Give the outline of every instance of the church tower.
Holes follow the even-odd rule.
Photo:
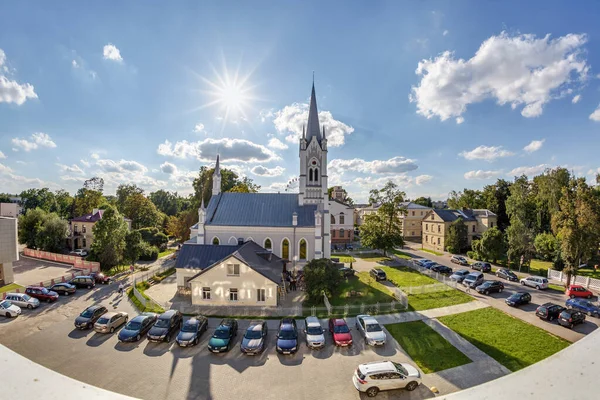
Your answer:
[[[221,179],[220,164],[219,155],[217,155],[215,168],[214,170],[213,177],[213,181],[212,196],[215,196],[221,193]]]

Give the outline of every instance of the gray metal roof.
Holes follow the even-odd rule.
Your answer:
[[[234,193],[226,192],[212,197],[207,208],[206,225],[235,226],[292,227],[292,214],[297,212],[297,227],[315,227],[314,213],[318,206],[314,204],[299,206],[298,201],[298,194],[278,193]]]
[[[311,95],[309,109],[308,123],[306,133],[306,140],[309,144],[313,136],[317,138],[318,142],[320,143],[322,139],[319,123],[317,106],[316,101],[314,82],[313,83]]]
[[[202,270],[210,266],[237,251],[242,246],[236,245],[209,245],[185,242],[179,251],[176,262],[176,268],[197,269]]]
[[[434,209],[433,211],[441,218],[446,222],[452,222],[461,217],[464,221],[477,221],[471,210],[465,209],[467,210],[445,209]]]
[[[423,206],[419,204],[412,202],[401,202],[402,206],[408,209],[430,209],[430,207]]]

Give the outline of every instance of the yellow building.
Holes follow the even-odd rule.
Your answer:
[[[67,239],[69,247],[73,250],[78,249],[83,249],[89,251],[93,242],[93,227],[102,217],[104,210],[94,209],[91,214],[86,214],[82,216],[73,218],[69,221],[70,227],[69,235]],[[127,223],[129,229],[131,229],[131,219],[123,218]]]
[[[449,228],[450,224],[460,218],[462,218],[468,230],[467,236],[469,247],[474,239],[478,238],[488,229],[497,225],[497,215],[490,211],[485,209],[463,209],[459,210],[449,209],[433,209],[426,214],[422,222],[422,242],[423,248],[441,252],[445,251],[445,238]]]

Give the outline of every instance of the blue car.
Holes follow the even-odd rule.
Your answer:
[[[298,349],[298,335],[296,323],[295,319],[289,318],[283,318],[280,323],[277,335],[276,351],[281,354],[291,354],[295,353]]]
[[[435,266],[438,265],[440,265],[433,261],[429,261],[429,262],[422,263],[422,266],[427,269],[430,269]]]
[[[121,342],[134,342],[138,341],[143,337],[145,333],[149,331],[157,320],[158,315],[154,313],[142,313],[129,321],[122,330],[121,329],[118,335],[118,340]]]
[[[424,265],[424,264],[432,262],[431,260],[425,259],[418,259],[414,261],[414,262],[418,264],[418,265],[423,267]]]
[[[567,307],[581,311],[591,316],[596,317],[600,317],[600,307],[587,300],[578,298],[568,299],[565,303]]]

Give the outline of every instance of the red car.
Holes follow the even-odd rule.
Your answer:
[[[94,279],[95,283],[105,284],[109,284],[111,282],[111,278],[102,273],[93,272],[89,275]]]
[[[26,288],[25,293],[34,298],[36,298],[40,301],[52,302],[57,300],[59,296],[56,292],[47,289],[43,287],[30,286]]]
[[[595,295],[593,293],[582,286],[578,285],[570,285],[569,289],[564,293],[571,298],[580,297],[589,299]]]
[[[334,342],[336,346],[340,346],[344,347],[352,345],[352,338],[350,330],[345,320],[341,319],[331,318],[329,321],[329,330],[333,337]]]

